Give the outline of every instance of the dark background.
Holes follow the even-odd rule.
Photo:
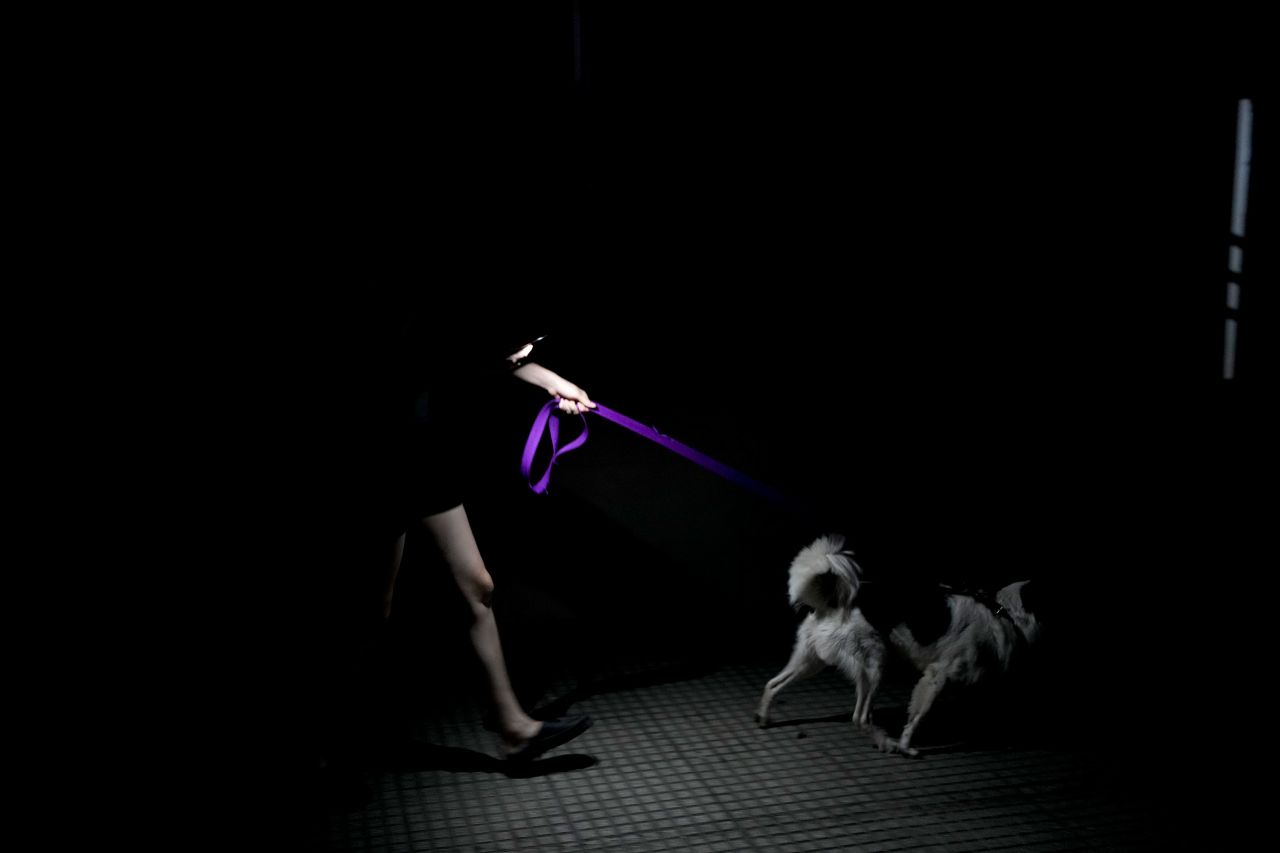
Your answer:
[[[330,413],[317,400],[352,328],[395,308],[407,292],[430,295],[453,330],[523,318],[550,335],[537,357],[605,403],[809,504],[796,516],[596,418],[588,445],[559,464],[550,497],[529,494],[515,471],[526,428],[543,398],[527,386],[482,388],[466,400],[475,495],[466,503],[491,572],[513,673],[531,698],[566,671],[584,682],[624,663],[714,664],[788,650],[796,621],[784,598],[788,560],[819,533],[844,532],[868,570],[989,587],[1033,576],[1053,588],[1061,685],[1109,726],[1149,701],[1246,668],[1232,652],[1260,637],[1262,490],[1274,441],[1261,416],[1262,392],[1274,382],[1275,296],[1253,283],[1274,278],[1274,241],[1248,242],[1236,380],[1221,380],[1236,101],[1255,99],[1250,235],[1273,231],[1274,104],[1252,75],[1257,56],[1237,22],[1003,21],[891,21],[790,10],[674,11],[635,4],[564,4],[510,15],[393,22],[295,21],[223,68],[245,101],[219,108],[209,192],[233,199],[245,171],[254,193],[229,226],[237,254],[270,283],[251,293],[279,307],[267,335],[284,393],[304,392],[278,449],[293,479],[282,488],[293,551],[279,563],[306,608],[311,561],[332,562],[342,523],[325,503]],[[414,670],[475,678],[460,602],[423,542],[410,541],[393,620],[412,694]],[[1169,707],[1154,713],[1159,731],[1186,719]]]

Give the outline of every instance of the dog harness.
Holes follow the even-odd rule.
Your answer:
[[[983,590],[958,589],[946,584],[939,584],[939,586],[950,594],[963,595],[971,598],[989,609],[995,617],[1007,620],[1025,641],[1025,635],[1022,630],[1005,605],[997,601],[994,595]]]

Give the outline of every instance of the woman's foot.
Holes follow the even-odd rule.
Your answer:
[[[586,715],[572,715],[541,722],[536,731],[526,737],[518,739],[504,737],[504,759],[511,761],[528,761],[577,737],[591,727],[592,719]]]

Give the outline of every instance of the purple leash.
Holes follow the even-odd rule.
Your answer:
[[[581,433],[561,448],[559,444],[560,433],[557,413],[558,401],[552,400],[543,407],[536,417],[525,445],[521,461],[521,470],[535,493],[541,494],[546,492],[551,476],[551,471],[558,457],[581,446],[586,442],[588,433],[586,417],[582,414],[583,428]],[[793,499],[692,448],[601,404],[597,404],[596,408],[587,410],[644,437],[732,482],[744,487],[774,503],[796,511],[804,511]],[[535,483],[532,478],[532,468],[535,455],[545,433],[550,435],[551,457],[544,472]]]

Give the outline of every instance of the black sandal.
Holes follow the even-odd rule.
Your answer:
[[[575,738],[590,728],[593,720],[587,715],[575,715],[544,721],[539,732],[517,749],[504,755],[507,761],[525,761],[533,759],[547,751],[563,744]]]

